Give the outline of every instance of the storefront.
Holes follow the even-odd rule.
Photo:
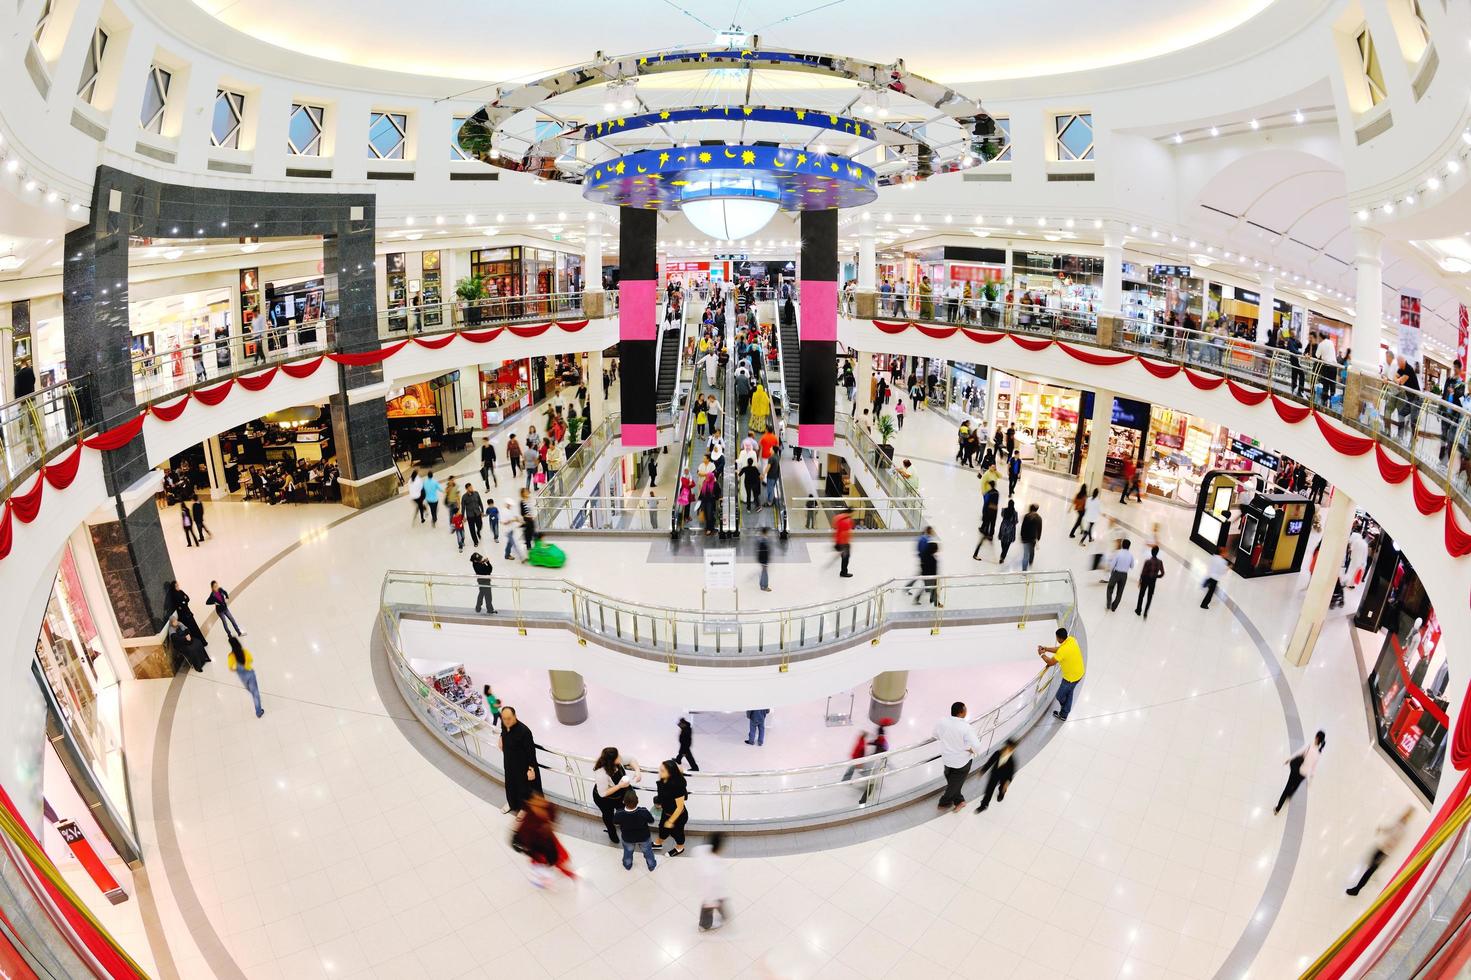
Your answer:
[[[480,365],[480,395],[484,426],[497,425],[518,411],[532,405],[530,382],[531,366],[528,358],[504,361],[497,365]]]
[[[1074,390],[998,373],[993,376],[996,384],[994,426],[1015,427],[1018,452],[1022,459],[1057,472],[1075,473],[1076,446],[1080,393]]]
[[[1147,403],[1114,397],[1108,444],[1108,455],[1104,469],[1105,477],[1122,480],[1126,461],[1132,458],[1137,465],[1143,464],[1145,457],[1145,442],[1151,419],[1151,406]],[[1077,426],[1074,439],[1074,451],[1077,467],[1074,472],[1080,472],[1087,456],[1087,439],[1082,426]],[[1078,415],[1079,419],[1093,419],[1094,392],[1084,390],[1079,401]]]
[[[1193,506],[1198,498],[1201,477],[1215,460],[1215,448],[1220,427],[1203,419],[1157,405],[1152,407],[1145,459],[1144,493]]]
[[[1447,652],[1435,611],[1414,568],[1382,529],[1371,528],[1370,554],[1353,625],[1372,634],[1375,642],[1359,644],[1369,664],[1368,695],[1374,718],[1378,743],[1387,756],[1398,766],[1427,800],[1433,799],[1440,781],[1449,734],[1447,691],[1451,683]]]
[[[132,366],[135,379],[153,379],[163,376],[182,378],[193,376],[195,370],[190,349],[194,344],[204,344],[207,368],[211,371],[228,370],[232,361],[230,295],[228,287],[128,303],[132,330]]]
[[[1018,304],[1030,302],[1054,312],[1071,313],[1096,313],[1103,281],[1103,260],[1099,257],[1037,252],[1016,251],[1012,255],[1012,300]]]
[[[948,387],[946,403],[948,414],[957,419],[982,419],[987,401],[987,366],[968,362],[949,362]]]
[[[1123,285],[1121,311],[1126,318],[1153,324],[1167,324],[1196,330],[1203,321],[1203,280],[1194,276],[1192,267],[1179,265],[1147,265],[1125,262],[1122,268]]]

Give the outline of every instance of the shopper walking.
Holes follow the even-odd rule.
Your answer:
[[[213,579],[210,584],[210,592],[205,604],[216,607],[216,611],[228,635],[232,626],[236,636],[244,636],[245,634],[233,616],[228,604],[230,594]]]
[[[1020,528],[1020,537],[1022,548],[1022,571],[1029,570],[1035,559],[1036,548],[1041,538],[1043,524],[1038,504],[1030,504],[1026,515],[1022,518]]]
[[[494,479],[494,485],[498,487],[498,478],[494,472],[497,461],[497,452],[491,440],[487,437],[482,444],[480,455],[480,472],[482,484],[490,488]]]
[[[760,746],[764,745],[766,719],[770,709],[764,708],[760,709],[749,709],[745,712],[748,719],[748,736],[744,744]]]
[[[1009,487],[1008,492],[1009,496],[1014,496],[1015,490],[1020,478],[1022,470],[1022,463],[1019,455],[1012,453],[1009,457],[1007,467],[1007,471]]]
[[[983,507],[979,530],[979,539],[972,556],[977,561],[983,560],[980,555],[980,549],[994,537],[997,516],[999,505],[999,491],[995,483],[987,483],[983,496]]]
[[[234,672],[251,696],[256,717],[261,718],[264,713],[257,679],[251,654],[242,645],[238,637],[230,635],[229,640],[230,651],[227,657],[227,666],[230,671]]]
[[[423,495],[423,479],[416,470],[411,470],[408,486],[409,497],[414,508],[411,514],[411,524],[416,514],[421,524],[425,522],[425,509]]]
[[[1412,808],[1406,807],[1398,818],[1376,829],[1374,845],[1367,862],[1365,870],[1355,885],[1346,890],[1346,894],[1356,897],[1368,883],[1387,856],[1399,846],[1403,839],[1414,812]]]
[[[506,451],[513,481],[522,467],[523,450],[516,436],[513,432],[507,439]]]
[[[1125,591],[1129,572],[1135,564],[1135,558],[1131,550],[1131,541],[1126,538],[1121,541],[1119,548],[1107,557],[1105,564],[1109,574],[1106,591],[1106,609],[1111,612],[1116,611]]]
[[[756,546],[756,558],[760,569],[759,580],[760,590],[766,592],[772,591],[769,585],[769,567],[771,556],[771,549],[768,530],[764,525],[759,531]]]
[[[622,863],[625,870],[632,870],[635,850],[642,851],[648,871],[656,870],[657,862],[651,837],[651,827],[656,821],[648,809],[640,806],[637,792],[631,788],[627,788],[618,793],[617,804],[611,823],[605,813],[605,823],[609,824],[609,836],[615,844],[622,843]],[[618,837],[621,830],[621,843]]]
[[[1199,608],[1208,609],[1212,600],[1229,569],[1229,563],[1226,556],[1228,548],[1222,547],[1219,552],[1209,558],[1204,586],[1205,592]]]
[[[180,501],[181,522],[186,540],[186,547],[193,547],[196,543],[202,545],[202,538],[196,533],[195,528],[187,501]]]
[[[1072,506],[1076,515],[1075,522],[1069,533],[1069,539],[1074,537],[1083,524],[1088,497],[1087,484],[1082,484],[1073,499]]]
[[[930,604],[938,608],[943,608],[943,604],[939,601],[938,588],[938,554],[939,546],[937,538],[931,534],[920,544],[919,557],[919,587],[914,600],[915,604],[919,604],[924,593],[928,592]]]
[[[493,497],[487,501],[486,516],[487,520],[492,536],[493,542],[499,542],[499,535],[501,511]]]
[[[729,877],[728,870],[729,862],[723,855],[725,837],[721,832],[709,834],[706,845],[696,849],[695,859],[701,894],[699,927],[702,932],[722,927],[728,919]]]
[[[1159,555],[1160,548],[1156,545],[1150,547],[1150,556],[1141,567],[1135,613],[1147,619],[1151,605],[1158,580],[1164,577],[1164,567]]]
[[[518,721],[515,708],[506,706],[501,709],[502,730],[499,743],[503,753],[503,772],[507,801],[501,812],[506,813],[525,810],[528,799],[542,794],[540,769],[536,759],[536,748],[533,734],[525,724]]]
[[[993,754],[986,767],[989,773],[984,796],[974,812],[980,813],[988,809],[994,793],[998,803],[1004,800],[1007,791],[1014,777],[1015,763],[1013,758],[1017,743],[1012,739],[1007,739],[1001,747]]]
[[[1059,627],[1054,634],[1058,644],[1051,647],[1039,645],[1036,650],[1045,664],[1059,667],[1062,679],[1055,697],[1059,706],[1053,713],[1054,717],[1065,721],[1070,713],[1075,689],[1085,675],[1085,664],[1081,648],[1076,639],[1070,636],[1066,629]]]
[[[939,808],[952,807],[957,813],[964,803],[963,785],[976,758],[983,749],[973,727],[966,720],[967,708],[964,702],[956,701],[951,706],[950,716],[937,722],[932,735],[939,745],[946,786],[937,804]]]
[[[190,510],[196,538],[201,544],[205,536],[212,538],[212,532],[206,527],[204,507],[201,500],[196,496],[190,504]]]
[[[492,577],[493,567],[491,562],[477,551],[471,554],[470,561],[473,571],[477,577],[478,589],[475,610],[478,614],[483,609],[486,614],[491,615],[497,614],[493,604],[492,584]]]
[[[595,762],[594,773],[594,800],[601,814],[606,831],[611,842],[615,844],[620,843],[617,817],[623,807],[625,794],[631,790],[631,784],[635,778],[630,777],[617,748],[611,746],[604,748]],[[625,867],[631,867],[631,851],[625,847]],[[635,792],[633,800],[637,806],[637,796]],[[634,771],[639,772],[635,764]]]
[[[527,804],[512,838],[512,847],[530,857],[533,884],[539,888],[546,888],[551,880],[551,873],[554,869],[575,880],[577,876],[570,864],[570,856],[556,836],[555,831],[556,807],[539,792],[527,800]]]
[[[853,577],[849,570],[849,566],[851,555],[851,546],[854,524],[851,508],[845,506],[833,521],[834,546],[840,562],[840,568],[839,577]]]
[[[1009,499],[1001,514],[999,523],[998,538],[1000,545],[999,563],[1005,564],[1010,546],[1015,541],[1019,520],[1019,516],[1013,499]]]
[[[1082,515],[1082,523],[1085,529],[1079,540],[1080,548],[1093,540],[1093,534],[1095,526],[1102,516],[1102,503],[1099,498],[1099,489],[1095,488],[1087,499]]]
[[[1326,744],[1326,735],[1322,730],[1318,730],[1312,740],[1302,748],[1293,753],[1285,762],[1289,769],[1287,780],[1273,812],[1276,816],[1303,784],[1310,780],[1314,773]]]
[[[687,762],[690,772],[699,771],[699,767],[692,753],[692,746],[693,732],[691,722],[686,718],[681,717],[676,724],[679,729],[678,743],[679,751],[675,758],[675,763]]]
[[[466,483],[460,502],[461,511],[470,534],[472,547],[478,547],[482,533],[485,508],[483,500],[472,484]]]
[[[661,764],[656,785],[656,804],[659,809],[658,839],[654,846],[662,849],[666,838],[672,837],[676,846],[667,853],[668,858],[683,854],[685,839],[685,827],[688,821],[687,799],[688,791],[685,777],[674,760],[667,760]]]
[[[447,514],[451,519],[459,512],[462,493],[459,485],[455,477],[451,475],[443,489],[443,499],[447,509]]]
[[[438,508],[443,492],[443,486],[435,477],[433,471],[429,471],[423,483],[423,499],[429,510],[430,514],[432,527],[437,527]]]

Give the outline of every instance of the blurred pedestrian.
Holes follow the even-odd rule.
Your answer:
[[[1012,739],[1007,739],[1004,743],[993,755],[987,765],[989,772],[985,793],[975,812],[980,813],[989,808],[994,792],[998,803],[1003,800],[1014,776],[1015,766],[1013,758],[1017,743]]]
[[[264,715],[258,683],[251,654],[242,645],[237,636],[228,637],[230,649],[227,659],[227,668],[235,673],[252,697],[256,717],[260,718]]]
[[[1366,868],[1355,885],[1346,890],[1346,894],[1356,897],[1368,883],[1387,856],[1399,846],[1402,841],[1414,812],[1412,808],[1406,807],[1397,819],[1376,829],[1374,846],[1368,859]]]
[[[1288,777],[1273,812],[1276,816],[1305,782],[1310,780],[1314,773],[1326,743],[1325,733],[1320,729],[1310,742],[1287,759],[1285,763],[1289,769]]]
[[[723,855],[724,837],[722,833],[716,832],[709,835],[707,844],[696,851],[696,866],[700,883],[701,905],[699,925],[702,932],[722,927],[728,919],[728,898],[729,894],[728,871],[729,862]]]

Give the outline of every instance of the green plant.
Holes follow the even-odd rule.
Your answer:
[[[893,414],[881,414],[877,420],[875,426],[881,438],[881,445],[887,446],[894,435],[897,431],[897,426]]]
[[[1000,292],[999,285],[993,280],[987,280],[984,285],[984,293],[986,301],[994,302],[999,296]]]
[[[467,302],[473,302],[485,297],[485,287],[484,280],[477,276],[466,276],[456,282],[455,291],[460,300]]]

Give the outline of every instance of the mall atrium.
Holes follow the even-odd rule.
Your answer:
[[[1466,374],[1471,273],[1471,5],[1463,0],[944,0],[921,10],[863,0],[647,0],[635,4],[232,0],[16,0],[0,18],[0,975],[16,978],[406,979],[1421,978],[1471,976],[1471,416]]]

